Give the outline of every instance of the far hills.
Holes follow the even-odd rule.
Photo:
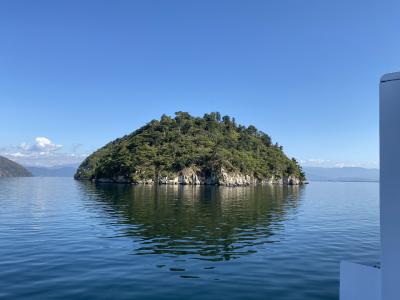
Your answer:
[[[379,169],[373,169],[358,167],[323,167],[303,167],[309,181],[321,181],[360,182],[379,182]]]
[[[75,165],[61,165],[49,167],[39,166],[26,166],[24,167],[34,175],[32,176],[39,177],[73,177],[78,167],[78,165],[73,164]]]

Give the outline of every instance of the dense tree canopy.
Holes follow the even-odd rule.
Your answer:
[[[289,159],[284,153],[281,146],[272,143],[270,136],[251,125],[247,127],[236,124],[235,119],[228,116],[222,116],[217,112],[206,114],[202,117],[194,117],[186,112],[176,112],[174,118],[163,114],[159,120],[154,120],[130,134],[111,142],[88,157],[79,168],[75,177],[88,179],[107,178],[122,176],[133,181],[148,178],[153,178],[175,174],[186,167],[196,166],[204,172],[213,172],[222,168],[229,172],[238,172],[261,179],[273,176],[278,177],[293,175],[304,180],[304,175],[300,167],[295,159]]]

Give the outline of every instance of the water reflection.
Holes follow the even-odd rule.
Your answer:
[[[109,222],[118,223],[123,226],[122,235],[133,237],[139,246],[135,246],[134,253],[140,255],[155,254],[159,255],[186,256],[195,259],[200,259],[214,261],[229,260],[256,252],[257,246],[280,241],[274,235],[282,230],[283,222],[297,206],[303,187],[295,186],[265,186],[232,188],[226,187],[198,186],[137,186],[110,184],[96,184],[88,182],[79,182],[80,190],[86,196],[82,198],[101,204]]]

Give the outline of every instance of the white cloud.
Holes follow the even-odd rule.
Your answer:
[[[38,153],[42,153],[41,155],[61,149],[64,146],[57,144],[53,143],[51,140],[45,137],[36,137],[35,140],[35,144],[31,145],[25,144],[27,143],[22,143],[20,146],[21,150],[25,151],[26,152]]]
[[[330,163],[330,160],[320,159],[310,158],[312,159],[300,160],[300,162],[301,164],[306,165],[322,165]]]
[[[379,168],[379,164],[376,162],[337,162],[336,164],[335,162],[335,167],[341,168],[350,167],[354,167],[371,168]]]
[[[343,161],[339,161],[324,159],[307,159],[303,160],[300,160],[300,164],[303,166],[312,167],[334,167],[338,168],[351,167],[375,168],[379,168],[379,164],[380,163],[371,161],[372,162],[361,162]]]
[[[0,154],[24,165],[31,166],[50,166],[72,164],[80,163],[87,155],[78,153],[76,152],[79,147],[73,147],[73,151],[70,153],[62,152],[63,145],[54,143],[47,137],[40,136],[35,138],[35,142],[31,144],[23,143],[18,146],[13,146],[2,148],[0,150]]]
[[[13,157],[25,157],[25,155],[24,154],[20,152],[15,152],[17,153],[5,153]]]

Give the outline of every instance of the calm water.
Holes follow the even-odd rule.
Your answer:
[[[338,299],[339,260],[352,260],[373,265],[379,261],[379,208],[377,183],[330,183],[314,182],[304,187],[250,187],[240,188],[173,186],[146,186],[102,185],[62,178],[16,178],[0,180],[0,298],[11,299],[283,299],[293,300],[312,299]]]

